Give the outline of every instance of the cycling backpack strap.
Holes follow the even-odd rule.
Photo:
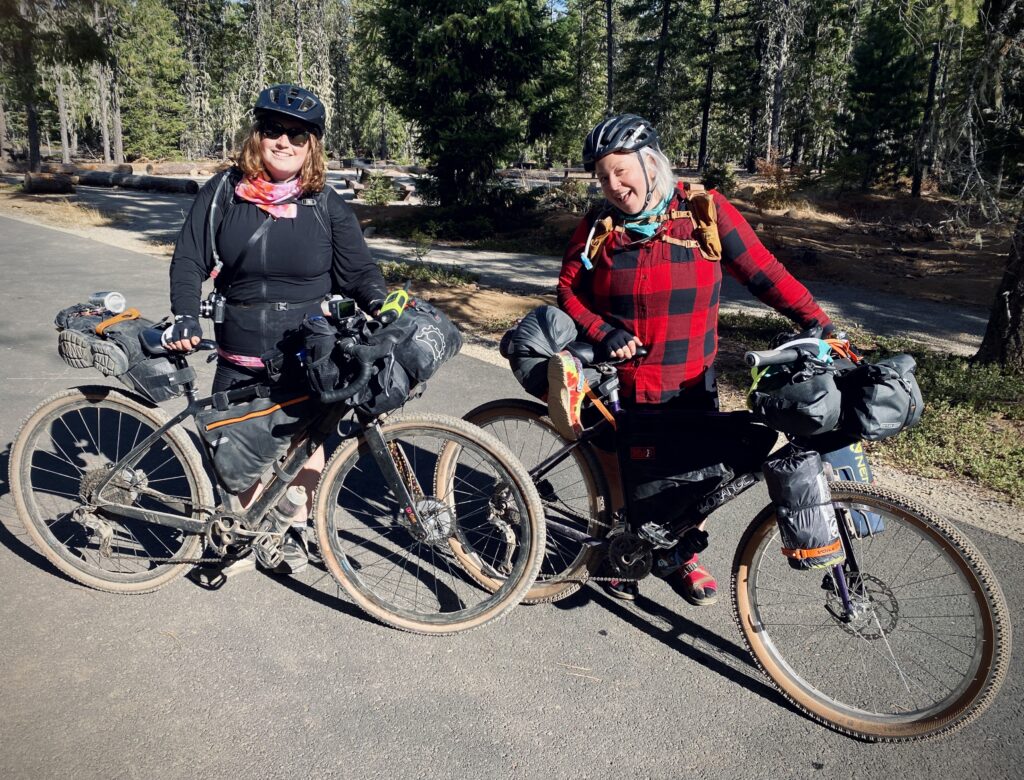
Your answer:
[[[220,222],[216,218],[218,210],[226,212],[233,203],[234,190],[240,178],[235,172],[236,168],[230,168],[222,177],[218,183],[213,196],[208,214],[208,239],[214,266],[210,273],[210,278],[216,279],[223,268],[223,263],[220,258],[216,242],[216,237]],[[230,190],[227,195],[228,201],[222,207],[221,203],[226,184],[231,184]]]

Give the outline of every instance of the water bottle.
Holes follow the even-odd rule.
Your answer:
[[[126,309],[126,300],[124,295],[116,291],[99,291],[91,294],[89,298],[89,304],[96,306],[101,306],[113,314],[120,314]]]
[[[287,490],[285,494],[267,516],[275,533],[282,533],[298,520],[301,524],[300,512],[306,508],[307,494],[304,487],[297,485],[292,485]]]

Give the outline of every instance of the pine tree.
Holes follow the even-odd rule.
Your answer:
[[[544,67],[553,54],[554,32],[543,3],[536,0],[504,0],[495,3],[482,0],[385,0],[373,17],[384,32],[382,47],[391,71],[382,86],[386,95],[406,119],[417,124],[421,149],[430,161],[430,169],[437,181],[437,197],[442,205],[483,203],[489,181],[499,163],[510,160],[522,146],[553,130],[552,74]]]

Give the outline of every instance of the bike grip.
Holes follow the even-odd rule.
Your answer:
[[[344,401],[358,393],[365,388],[370,379],[372,363],[360,361],[359,367],[359,372],[356,377],[343,388],[327,391],[320,394],[320,403],[327,405],[333,404]]]
[[[801,356],[802,352],[794,348],[778,350],[749,351],[745,353],[744,358],[747,365],[752,367],[778,365],[794,362]]]

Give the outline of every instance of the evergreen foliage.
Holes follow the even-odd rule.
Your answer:
[[[544,67],[557,47],[556,28],[546,15],[542,3],[531,0],[504,0],[495,3],[482,0],[384,0],[372,17],[383,33],[380,45],[388,65],[382,84],[385,94],[406,119],[417,124],[420,147],[437,182],[437,197],[441,205],[467,205],[483,203],[491,176],[500,164],[513,161],[524,146],[554,129],[554,74]]]

